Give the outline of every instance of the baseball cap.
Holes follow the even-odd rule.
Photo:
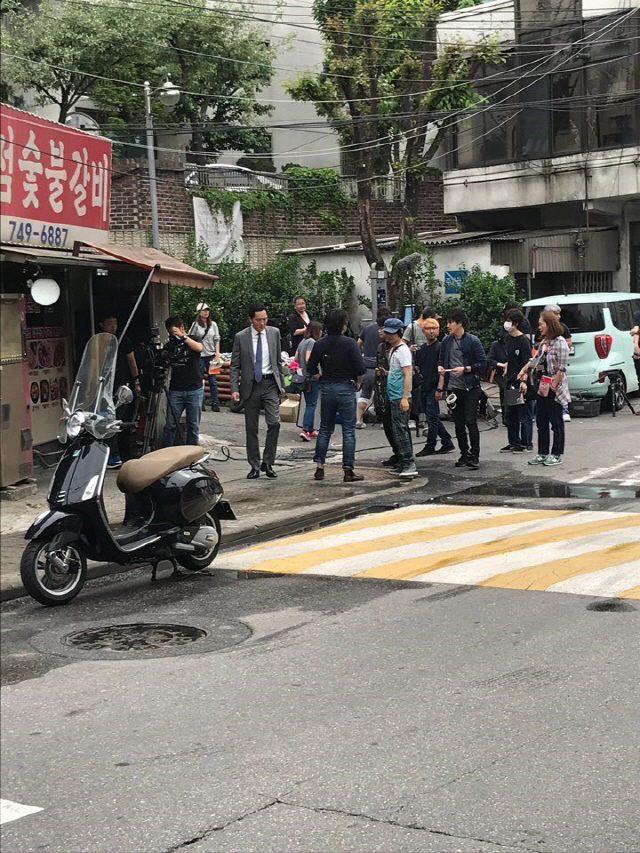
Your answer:
[[[386,319],[381,331],[393,334],[398,334],[404,329],[404,325],[400,319],[391,317]]]
[[[207,305],[209,304],[203,303],[199,303],[196,307],[196,312],[199,312],[205,310],[210,310],[210,306]]]
[[[555,304],[549,304],[545,306],[544,311],[547,311],[559,314],[561,313],[561,309],[559,305]]]

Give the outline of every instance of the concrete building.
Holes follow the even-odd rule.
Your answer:
[[[457,37],[469,42],[491,32],[499,34],[505,64],[480,68],[477,87],[485,100],[458,118],[450,144],[448,167],[444,174],[445,212],[456,216],[461,230],[523,230],[492,243],[492,264],[507,264],[526,290],[535,297],[557,292],[640,290],[640,17],[640,0],[564,0],[556,5],[540,0],[496,0],[441,16],[440,41]]]

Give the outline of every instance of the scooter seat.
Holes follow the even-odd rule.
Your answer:
[[[126,494],[137,494],[162,477],[179,469],[188,466],[201,459],[204,455],[203,448],[189,445],[164,448],[150,453],[138,459],[129,460],[123,464],[118,473],[116,482],[120,491]]]

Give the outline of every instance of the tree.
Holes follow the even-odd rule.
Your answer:
[[[365,255],[369,263],[383,264],[371,215],[372,187],[375,176],[387,176],[393,168],[404,177],[404,205],[400,239],[414,236],[420,180],[425,174],[447,131],[446,112],[473,103],[475,96],[469,83],[476,63],[483,61],[499,62],[497,45],[491,38],[483,38],[470,49],[459,42],[448,43],[437,52],[436,27],[440,13],[468,4],[470,0],[315,0],[313,14],[323,36],[325,55],[323,71],[316,74],[306,73],[290,84],[288,89],[295,99],[314,103],[317,111],[333,123],[345,152],[355,167],[361,236]]]
[[[224,14],[224,9],[211,9],[205,0],[192,0],[188,3],[169,4],[161,0],[87,0],[70,3],[44,0],[35,12],[15,0],[10,0],[3,22],[3,73],[14,101],[26,90],[33,90],[38,104],[58,104],[61,123],[81,98],[90,97],[114,137],[127,139],[129,123],[143,125],[144,107],[139,85],[147,79],[157,85],[167,72],[184,93],[178,105],[170,113],[154,98],[153,108],[158,124],[169,122],[183,130],[192,130],[192,151],[214,153],[230,146],[252,152],[269,151],[271,139],[263,128],[251,125],[255,117],[269,112],[269,106],[257,103],[255,94],[269,82],[272,74],[273,49],[267,44],[263,29]]]

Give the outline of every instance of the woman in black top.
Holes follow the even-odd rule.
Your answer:
[[[291,339],[291,344],[289,350],[291,356],[295,354],[299,345],[303,339],[306,329],[311,321],[310,315],[307,312],[306,300],[301,296],[296,296],[293,303],[294,311],[289,315],[288,322],[288,329]]]

